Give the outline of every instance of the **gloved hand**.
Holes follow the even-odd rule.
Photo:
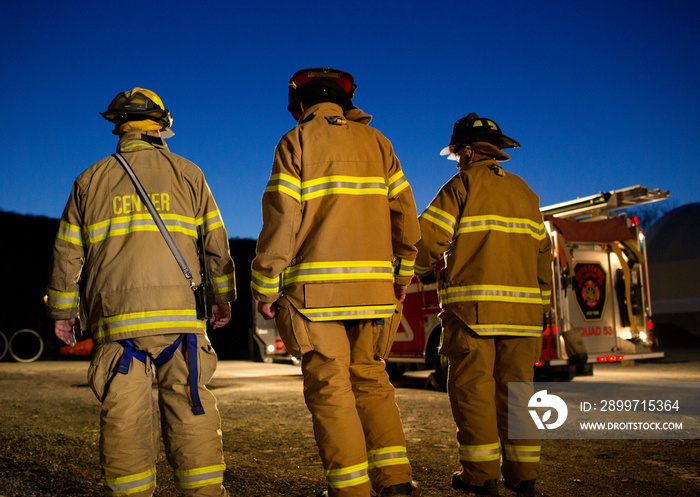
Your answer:
[[[419,276],[419,280],[425,285],[428,285],[436,282],[437,280],[436,276],[433,270],[430,272],[424,275]]]

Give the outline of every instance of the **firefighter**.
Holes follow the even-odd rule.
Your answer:
[[[276,147],[272,172],[262,199],[263,223],[252,265],[252,289],[260,314],[266,319],[274,318],[287,350],[301,359],[306,403],[311,413],[314,431],[328,487],[317,495],[336,497],[368,497],[373,489],[381,496],[415,495],[400,416],[384,363],[400,321],[401,303],[412,276],[419,232],[412,192],[389,141],[369,124],[371,117],[353,106],[354,78],[346,72],[325,68],[299,70],[289,81],[289,111],[299,124],[283,136]]]
[[[74,345],[76,330],[89,330],[96,343],[87,378],[101,404],[100,463],[105,495],[152,496],[156,485],[156,463],[159,449],[158,416],[169,463],[174,471],[175,485],[187,496],[224,496],[228,494],[222,485],[224,465],[220,420],[215,398],[205,387],[216,369],[217,359],[206,333],[207,322],[197,319],[193,292],[127,174],[114,155],[97,162],[77,177],[65,208],[55,242],[48,288],[48,313],[55,321],[55,333],[65,344]],[[115,125],[113,133],[119,137],[117,149],[134,169],[199,285],[200,267],[197,249],[198,225],[202,225],[214,298],[210,323],[217,329],[230,320],[230,301],[235,300],[234,264],[229,254],[228,238],[218,209],[201,170],[191,162],[170,152],[163,139],[172,135],[170,114],[156,94],[140,87],[117,95],[102,116]],[[158,390],[158,405],[152,400],[152,379],[155,374]]]
[[[512,440],[508,438],[508,382],[533,382],[534,362],[539,359],[543,316],[550,306],[551,244],[539,210],[539,199],[519,176],[504,171],[499,162],[511,158],[501,149],[520,147],[516,141],[504,135],[494,121],[472,113],[455,123],[450,143],[441,153],[458,159],[459,172],[448,181],[420,217],[421,238],[415,268],[416,273],[425,283],[433,279],[436,262],[443,257],[445,265],[437,275],[443,334],[439,353],[449,358],[448,393],[458,432],[460,470],[453,475],[452,486],[457,489],[482,495],[499,495],[498,480],[501,474],[506,486],[525,495],[533,495],[535,481],[539,472],[540,440]]]

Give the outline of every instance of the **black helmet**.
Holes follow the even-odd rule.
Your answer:
[[[463,145],[468,145],[478,141],[482,141],[491,143],[500,149],[511,148],[519,148],[520,144],[515,140],[502,134],[498,125],[492,120],[488,118],[479,118],[476,113],[472,113],[454,123],[450,144],[441,151],[441,155],[447,155],[454,152],[456,146]]]
[[[152,91],[137,87],[130,91],[125,91],[118,94],[112,101],[105,112],[99,112],[105,119],[115,124],[117,127],[125,122],[134,121],[151,120],[161,125],[161,130],[168,130],[172,124],[172,117],[167,109],[165,109],[160,98]]]
[[[354,107],[351,102],[356,89],[353,77],[349,73],[339,70],[328,68],[311,68],[298,71],[288,81],[289,93],[289,101],[288,110],[297,121],[301,116],[300,102],[321,97],[337,103],[346,111]]]

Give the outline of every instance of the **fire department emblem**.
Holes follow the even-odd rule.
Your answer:
[[[596,262],[577,262],[574,267],[573,288],[575,295],[577,304],[583,316],[586,321],[598,321],[602,319],[606,302],[606,292],[607,274],[600,263]]]

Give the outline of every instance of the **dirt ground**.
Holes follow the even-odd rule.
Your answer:
[[[0,497],[100,496],[97,444],[99,406],[86,382],[87,360],[63,360],[28,363],[0,363]],[[252,497],[294,496],[311,497],[325,485],[312,431],[310,417],[303,401],[301,375],[284,373],[267,376],[239,376],[234,373],[238,361],[225,361],[210,386],[217,396],[223,424],[226,465],[224,484],[233,496]],[[700,496],[700,440],[556,440],[543,442],[541,476],[538,481],[538,492],[549,497],[594,496]],[[400,406],[407,438],[407,449],[423,496],[455,497],[463,494],[450,488],[451,473],[458,468],[455,430],[445,393],[427,389],[411,378],[397,381],[397,402]],[[156,497],[177,496],[165,456],[161,449]],[[502,488],[502,496],[516,495]]]

